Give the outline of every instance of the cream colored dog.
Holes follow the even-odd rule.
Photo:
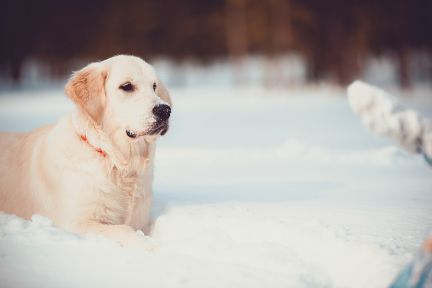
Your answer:
[[[142,59],[132,56],[119,55],[100,62],[90,64],[74,74],[66,85],[66,93],[74,102],[78,109],[60,120],[57,124],[41,128],[24,134],[8,133],[0,133],[0,210],[29,219],[34,214],[40,214],[50,218],[58,226],[70,231],[80,233],[95,232],[115,240],[126,246],[134,246],[143,244],[143,240],[135,230],[147,230],[149,223],[149,214],[151,203],[152,170],[156,138],[166,133],[171,110],[169,94],[157,77],[153,68]]]

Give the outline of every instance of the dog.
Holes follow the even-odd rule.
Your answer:
[[[168,131],[171,109],[171,100],[168,91],[158,78],[152,66],[138,57],[125,55],[118,55],[100,62],[92,63],[72,75],[65,87],[65,92],[77,107],[74,111],[60,119],[56,124],[40,128],[27,133],[0,133],[0,211],[12,214],[29,219],[34,213],[49,217],[57,227],[79,234],[94,232],[114,240],[125,246],[143,245],[144,239],[137,230],[148,232],[150,221],[150,211],[152,199],[152,188],[153,166],[156,139]]]

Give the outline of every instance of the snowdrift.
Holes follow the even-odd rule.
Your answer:
[[[0,214],[0,287],[346,287],[387,287],[402,267],[409,262],[432,226],[432,200],[430,171],[420,156],[404,152],[389,141],[370,134],[351,111],[343,91],[322,87],[316,89],[296,89],[287,91],[252,89],[217,90],[213,89],[177,90],[171,92],[175,101],[171,131],[159,143],[156,164],[154,223],[147,251],[127,249],[97,235],[75,235],[57,228],[46,218],[36,215],[29,221],[12,215]],[[72,108],[60,91],[23,91],[0,96],[0,130],[26,130],[54,120]],[[430,98],[413,97],[410,104],[432,110]]]

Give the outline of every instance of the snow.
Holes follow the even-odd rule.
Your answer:
[[[388,286],[402,267],[409,262],[432,227],[431,170],[420,156],[403,151],[388,140],[370,134],[351,110],[344,90],[326,86],[282,90],[257,88],[219,89],[201,87],[171,90],[174,102],[171,130],[160,140],[157,153],[154,189],[155,199],[153,232],[147,239],[149,250],[127,249],[97,235],[75,235],[54,227],[49,219],[36,215],[29,221],[12,215],[0,214],[0,287],[383,287]],[[72,108],[60,90],[4,92],[0,97],[0,130],[23,131],[54,121]],[[427,97],[412,97],[404,102],[432,113],[431,96]]]

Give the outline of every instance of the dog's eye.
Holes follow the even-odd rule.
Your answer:
[[[127,82],[119,86],[119,90],[120,89],[127,92],[132,92],[134,90],[134,86],[129,82]]]
[[[155,82],[153,84],[153,90],[156,91],[157,86]]]

